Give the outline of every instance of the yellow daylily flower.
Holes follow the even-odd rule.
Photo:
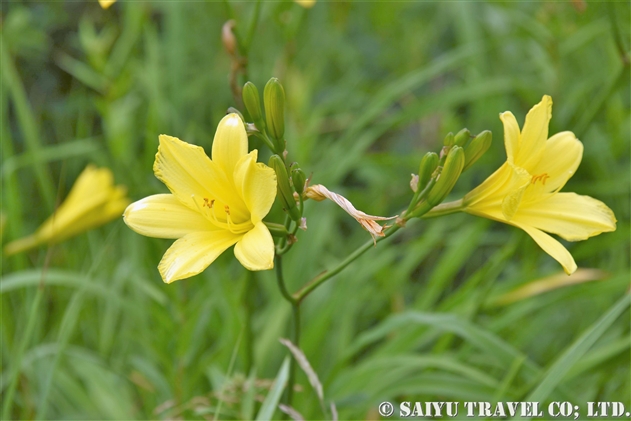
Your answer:
[[[616,229],[616,219],[612,211],[602,202],[587,196],[559,192],[578,167],[582,158],[583,146],[573,133],[568,131],[557,133],[548,139],[548,127],[551,117],[552,99],[547,95],[528,112],[522,131],[511,111],[500,114],[500,118],[503,123],[507,161],[480,185],[464,196],[461,210],[471,214],[496,220],[521,228],[531,236],[543,250],[559,262],[567,274],[573,273],[577,267],[569,251],[559,242],[544,232],[555,234],[568,241],[578,241]]]
[[[294,0],[294,2],[305,8],[311,8],[315,5],[316,1],[317,0]]]
[[[4,248],[5,253],[9,255],[28,250],[39,245],[59,242],[80,233],[104,224],[118,217],[130,202],[126,195],[126,187],[113,185],[113,173],[108,168],[97,168],[92,165],[88,165],[76,180],[66,199],[58,208],[52,216],[48,218],[34,234],[7,244]]]
[[[277,189],[275,172],[269,167],[257,161],[258,150],[248,153],[248,140],[244,124],[237,114],[232,113],[223,118],[219,124],[212,147],[212,161],[201,147],[189,144],[171,136],[161,135],[153,169],[156,177],[166,185],[172,194],[159,194],[147,197],[130,205],[124,212],[124,221],[133,230],[143,235],[156,238],[177,239],[164,255],[158,267],[163,280],[167,283],[193,276],[201,272],[229,247],[235,245],[234,254],[243,266],[250,270],[264,270],[273,268],[274,248],[273,238],[262,220],[268,213],[275,199]]]
[[[108,9],[110,6],[116,2],[116,0],[98,0],[100,5],[103,9]]]

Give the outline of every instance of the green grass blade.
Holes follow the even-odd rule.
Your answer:
[[[270,391],[267,395],[256,417],[256,420],[268,420],[272,419],[274,413],[279,403],[282,394],[286,386],[289,375],[289,370],[290,358],[288,355],[284,360],[272,387]]]

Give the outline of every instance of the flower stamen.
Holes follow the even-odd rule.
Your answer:
[[[544,174],[536,175],[535,175],[532,177],[531,184],[535,185],[537,181],[541,181],[543,186],[544,185],[545,185],[547,179],[551,177],[546,173],[542,173]]]

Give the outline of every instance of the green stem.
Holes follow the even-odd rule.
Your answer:
[[[282,266],[282,256],[276,254],[275,259],[275,266],[278,285],[282,295],[292,306],[294,330],[292,340],[296,347],[300,347],[300,301],[295,299],[289,292],[285,284]],[[285,397],[285,401],[288,406],[292,407],[294,384],[295,384],[296,368],[296,362],[295,358],[292,358],[290,364],[290,372]]]
[[[455,213],[463,209],[463,200],[461,199],[455,201],[441,204],[436,206],[422,216],[424,218],[428,218],[442,216],[450,214]]]
[[[254,359],[254,336],[252,326],[253,314],[255,305],[254,302],[256,295],[256,272],[251,271],[247,271],[246,281],[243,298],[246,313],[245,326],[245,346],[246,350],[245,361],[245,372],[250,373]]]
[[[263,221],[266,226],[269,230],[272,235],[278,237],[286,237],[289,233],[289,232],[285,226],[285,225],[269,222],[265,221]]]
[[[332,269],[324,272],[314,278],[297,292],[293,295],[293,299],[299,303],[308,295],[320,285],[340,272],[371,248],[375,246],[375,242],[371,241],[368,241],[357,249],[345,259]],[[402,228],[402,225],[395,224],[385,231],[385,235],[377,239],[376,242],[382,241],[389,237]]]

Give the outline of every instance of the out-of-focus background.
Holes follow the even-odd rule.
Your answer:
[[[562,269],[524,231],[464,214],[412,222],[389,241],[381,243],[304,301],[302,349],[322,382],[325,400],[335,402],[340,419],[378,419],[377,406],[383,401],[569,401],[585,410],[587,401],[620,401],[631,407],[629,309],[629,226],[630,182],[629,2],[607,3],[577,1],[562,3],[375,2],[369,3],[318,2],[309,10],[293,2],[262,2],[248,57],[248,78],[261,88],[274,75],[285,85],[289,161],[298,161],[313,180],[347,196],[357,208],[374,215],[396,215],[412,197],[408,182],[426,151],[439,151],[445,134],[467,127],[474,133],[492,129],[495,141],[485,156],[460,179],[450,197],[457,200],[505,161],[500,112],[511,110],[521,124],[527,111],[547,93],[554,101],[550,133],[572,130],[585,146],[583,162],[563,190],[593,196],[614,209],[618,230],[578,243],[565,243],[584,272],[576,284],[552,289]],[[163,285],[156,267],[171,241],[146,238],[134,233],[120,219],[56,245],[2,258],[1,328],[3,416],[8,418],[89,419],[241,419],[253,417],[288,352],[277,340],[289,336],[290,308],[280,295],[272,272],[247,273],[229,250],[198,277]],[[160,133],[172,135],[210,150],[217,123],[230,106],[237,106],[229,86],[231,60],[221,44],[221,26],[232,17],[241,33],[246,34],[257,5],[246,2],[120,2],[103,11],[96,2],[4,2],[1,15],[2,244],[32,233],[52,212],[88,163],[109,167],[133,200],[168,191],[151,173]],[[306,204],[307,229],[285,259],[285,274],[291,291],[337,262],[370,237],[332,202]],[[300,370],[294,408],[306,418],[326,418],[305,374]],[[530,296],[518,288],[537,281],[543,286]],[[280,221],[283,213],[277,206],[268,219]],[[252,139],[265,162],[270,153]]]

